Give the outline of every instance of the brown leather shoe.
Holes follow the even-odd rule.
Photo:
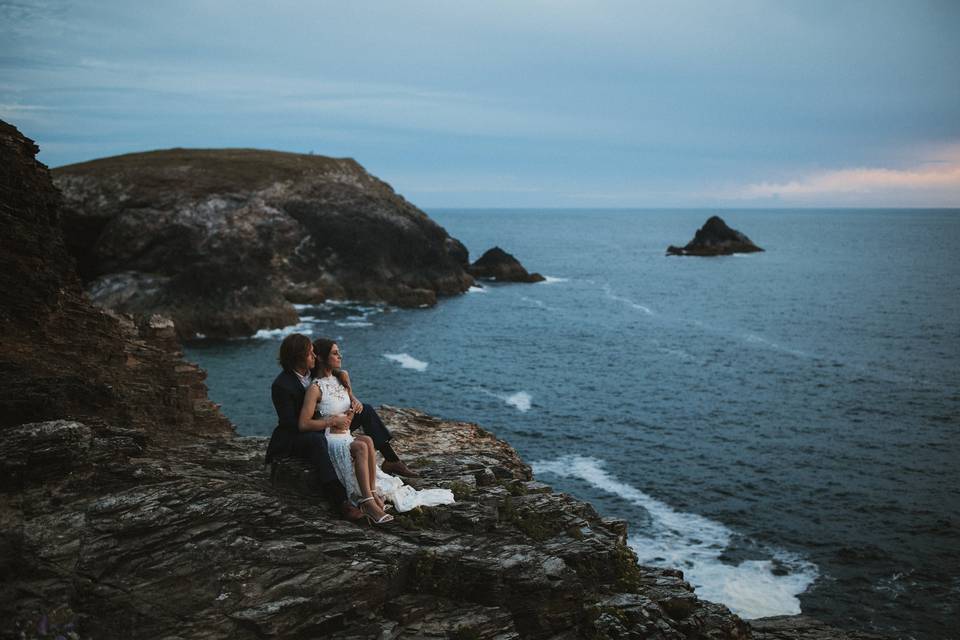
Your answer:
[[[341,513],[344,519],[352,522],[356,522],[366,517],[362,510],[354,506],[348,502],[345,502],[341,508]]]
[[[392,475],[413,478],[420,477],[418,473],[410,469],[406,464],[401,461],[386,461],[382,464],[381,468],[384,472]]]

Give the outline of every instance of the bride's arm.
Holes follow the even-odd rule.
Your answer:
[[[347,391],[351,402],[351,409],[356,413],[360,413],[363,409],[363,405],[356,397],[353,392],[348,372],[341,369],[338,373],[338,378]]]
[[[319,419],[314,419],[316,408],[321,396],[320,388],[316,384],[311,384],[306,391],[298,422],[299,431],[321,431],[328,428],[332,428],[335,432],[349,429],[350,420],[345,415],[324,417]]]

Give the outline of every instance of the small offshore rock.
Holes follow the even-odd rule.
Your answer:
[[[692,256],[708,256],[729,255],[737,253],[745,253],[760,252],[765,251],[753,243],[745,234],[731,228],[718,216],[712,216],[706,222],[696,233],[693,239],[683,248],[671,245],[667,248],[667,255]]]
[[[480,258],[470,265],[469,270],[470,274],[477,278],[487,278],[507,282],[527,282],[531,283],[545,281],[544,277],[538,273],[529,273],[516,258],[499,247],[495,246],[484,253]]]

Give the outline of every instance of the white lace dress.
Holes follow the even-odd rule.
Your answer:
[[[453,503],[455,498],[449,489],[427,489],[417,490],[403,483],[402,479],[385,473],[379,467],[379,461],[376,471],[376,493],[386,501],[392,503],[398,512],[405,512],[420,506],[434,506]],[[350,450],[350,446],[354,439],[351,433],[333,433],[327,428],[326,433],[328,453],[338,478],[345,488],[349,499],[355,505],[363,498],[356,476]],[[350,398],[346,389],[334,375],[314,380],[321,392],[321,396],[317,411],[323,417],[345,414],[350,406]]]

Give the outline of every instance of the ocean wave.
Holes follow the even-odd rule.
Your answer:
[[[528,392],[520,391],[506,397],[505,402],[509,405],[513,406],[522,412],[528,411],[531,407],[532,398]]]
[[[275,329],[260,329],[251,337],[255,339],[271,339],[282,338],[295,333],[301,333],[307,335],[312,335],[313,331],[309,324],[301,322],[297,324]]]
[[[747,333],[742,337],[747,343],[757,345],[777,351],[790,354],[798,357],[807,358],[812,357],[808,353],[783,346],[764,337],[753,333]]]
[[[355,328],[370,327],[375,325],[371,322],[352,320],[348,320],[344,321],[335,321],[336,326],[340,327],[351,328]]]
[[[526,296],[522,296],[521,300],[526,302],[531,303],[544,310],[549,311],[556,311],[556,309],[547,305],[540,300],[532,298]]]
[[[399,364],[402,368],[411,369],[422,372],[426,370],[428,366],[428,363],[415,358],[406,353],[395,354],[385,353],[383,357]]]
[[[527,391],[520,391],[510,394],[503,394],[497,393],[481,388],[480,391],[487,395],[498,399],[524,413],[528,411],[532,405],[532,397]]]
[[[481,286],[478,286],[474,285],[469,287],[470,288],[466,291],[469,293],[488,293],[487,289]]]
[[[603,291],[608,299],[626,304],[632,308],[643,312],[648,315],[653,315],[653,312],[650,308],[640,304],[626,297],[616,295],[613,291],[609,284],[603,286]]]
[[[536,284],[541,284],[548,285],[566,282],[570,280],[567,278],[547,276],[544,276],[545,279]]]
[[[695,586],[700,597],[722,603],[744,618],[800,614],[800,603],[797,596],[805,591],[818,576],[817,566],[785,550],[769,549],[771,558],[767,560],[748,560],[735,565],[724,562],[720,557],[735,533],[723,524],[697,514],[678,511],[661,501],[620,480],[606,471],[602,461],[585,456],[565,456],[557,459],[533,462],[534,474],[550,474],[584,480],[597,489],[613,494],[645,510],[650,516],[650,534],[632,534],[627,541],[637,554],[641,564],[682,568],[687,579]]]

